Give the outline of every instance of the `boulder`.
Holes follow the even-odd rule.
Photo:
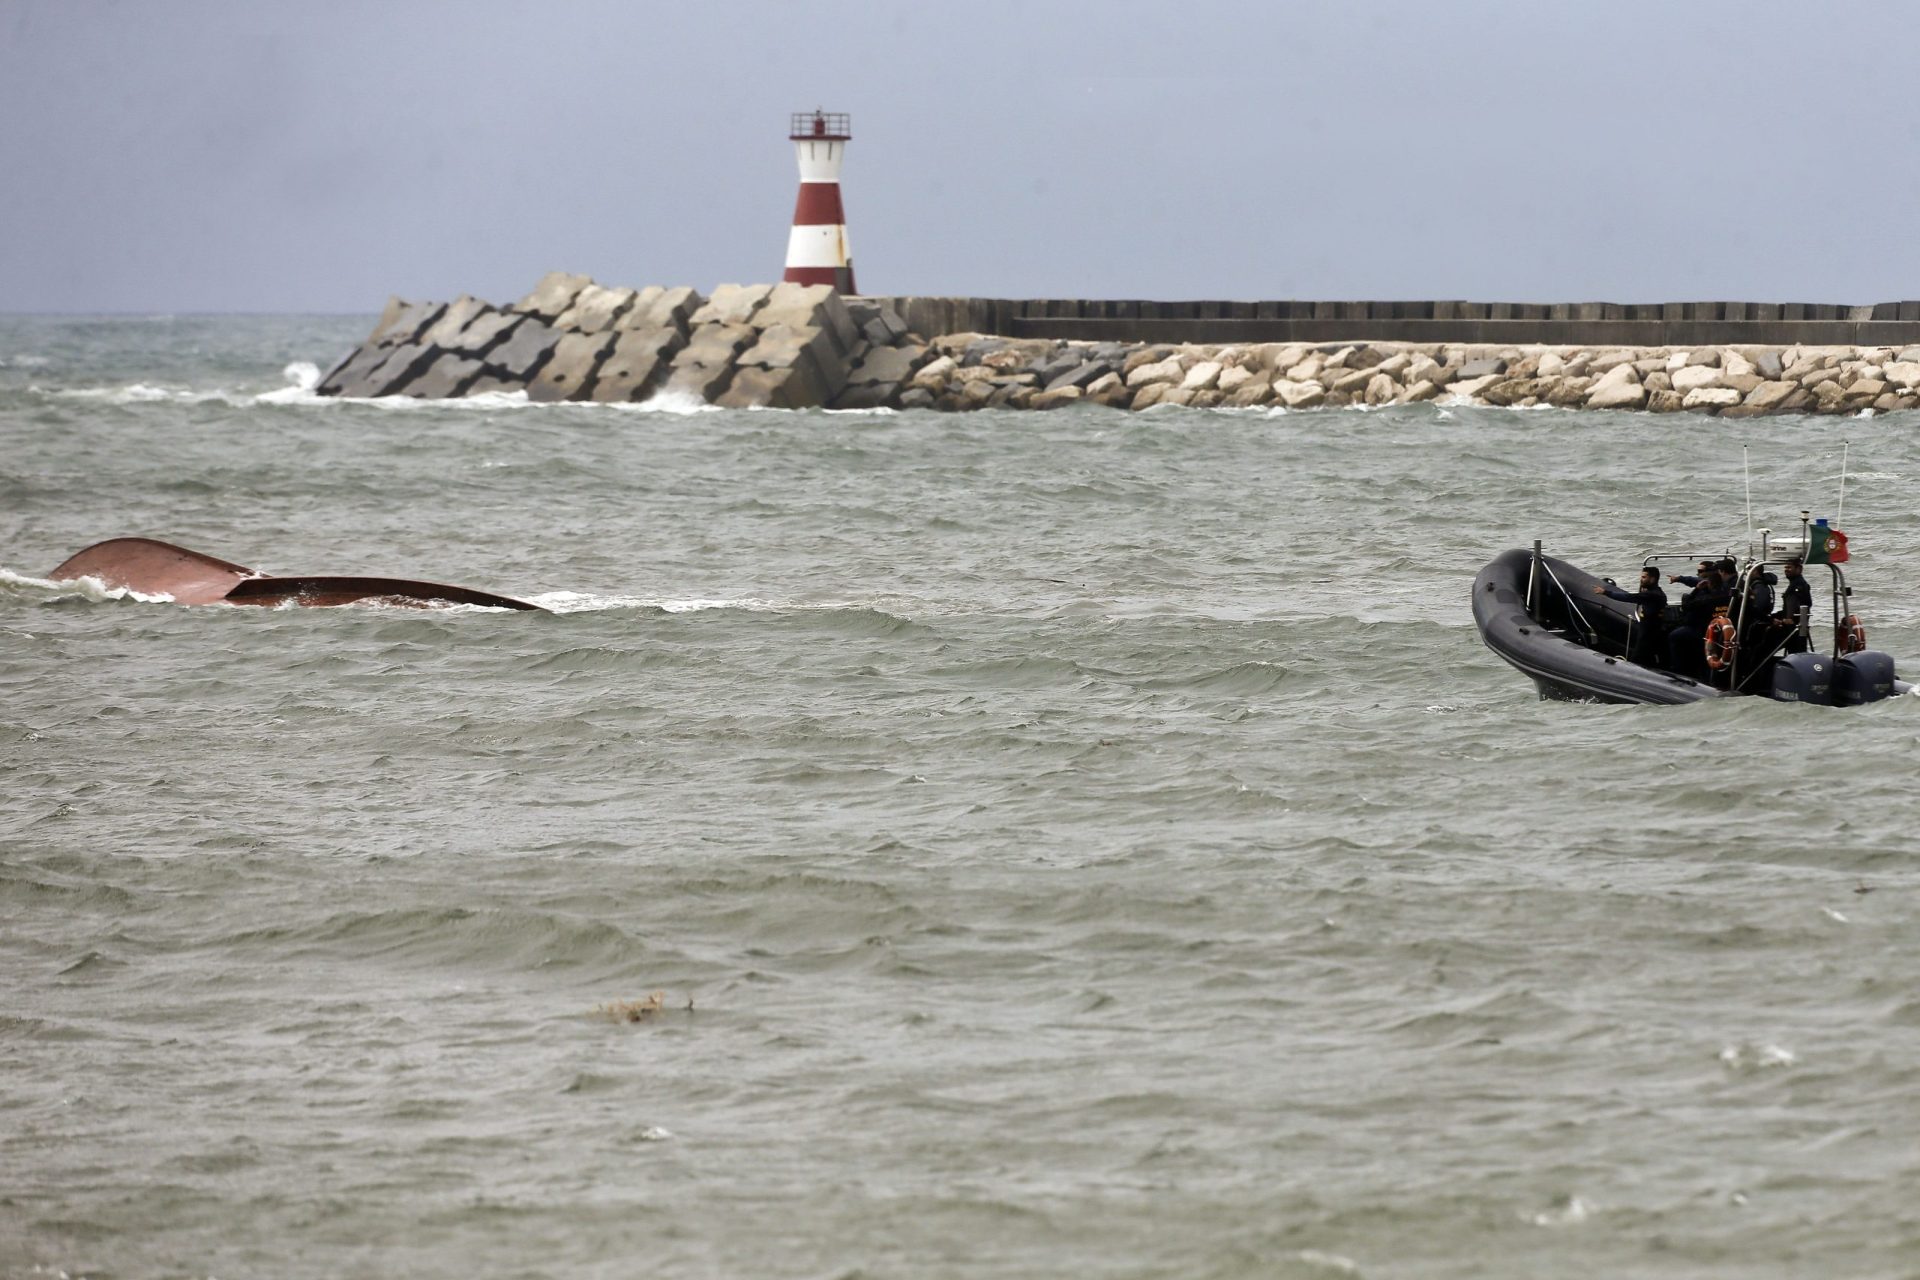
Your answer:
[[[1644,373],[1643,384],[1649,393],[1673,389],[1672,378],[1664,368]]]
[[[1274,399],[1274,391],[1270,373],[1261,372],[1240,385],[1227,394],[1225,403],[1231,407],[1253,407],[1267,404]]]
[[[1374,375],[1371,367],[1357,369],[1338,367],[1327,371],[1322,380],[1330,391],[1350,395],[1355,395],[1361,392]]]
[[[1030,409],[1043,410],[1056,408],[1073,403],[1083,398],[1084,392],[1077,386],[1068,385],[1055,389],[1038,391],[1029,403]]]
[[[1508,370],[1508,363],[1505,359],[1492,358],[1474,360],[1461,364],[1456,378],[1461,381],[1470,381],[1503,374]]]
[[[1844,407],[1845,393],[1837,379],[1828,379],[1809,386],[1804,383],[1802,389],[1811,391],[1816,408],[1822,412],[1838,412]]]
[[[1401,403],[1418,403],[1433,400],[1440,394],[1441,388],[1438,384],[1430,380],[1422,379],[1407,387],[1400,397]]]
[[[1845,399],[1856,404],[1871,402],[1887,391],[1887,383],[1877,378],[1861,377],[1845,389]]]
[[[1920,386],[1920,361],[1911,361],[1901,360],[1888,363],[1883,368],[1884,381],[1905,391],[1909,391]]]
[[[1648,393],[1646,408],[1652,413],[1668,413],[1681,410],[1683,397],[1677,392],[1672,390],[1655,390]]]
[[[1160,402],[1169,390],[1173,390],[1173,384],[1169,382],[1152,382],[1143,384],[1136,388],[1132,388],[1131,408],[1135,410],[1145,410]]]
[[[1719,384],[1739,392],[1743,398],[1746,394],[1765,381],[1758,373],[1736,374],[1728,374],[1723,366]]]
[[[1242,364],[1238,364],[1223,368],[1215,385],[1225,395],[1230,396],[1242,386],[1260,377],[1269,376],[1257,373],[1255,368]]]
[[[1786,380],[1762,381],[1748,392],[1742,403],[1746,406],[1769,412],[1779,407],[1797,388],[1797,384]]]
[[[552,322],[557,329],[596,332],[613,327],[634,305],[639,295],[631,288],[610,289],[590,282],[578,292],[573,303]]]
[[[1140,365],[1125,377],[1129,388],[1138,388],[1158,383],[1176,384],[1184,378],[1185,374],[1176,356],[1158,362]]]
[[[1741,397],[1739,392],[1730,388],[1719,387],[1699,386],[1685,393],[1681,403],[1681,408],[1690,410],[1723,408],[1739,403]]]
[[[1160,398],[1160,403],[1188,407],[1192,405],[1197,393],[1182,387],[1174,386],[1169,386]]]
[[[1273,384],[1276,397],[1289,409],[1301,409],[1312,408],[1325,402],[1326,391],[1323,385],[1317,381],[1296,382],[1290,380]]]
[[[1203,360],[1197,362],[1186,373],[1180,385],[1182,391],[1197,392],[1212,389],[1218,382],[1224,366],[1217,361]]]
[[[1561,376],[1565,369],[1565,359],[1556,352],[1550,351],[1541,354],[1538,358],[1536,369],[1537,376],[1544,377],[1556,377]]]
[[[483,375],[485,367],[479,360],[454,352],[445,352],[432,362],[423,372],[399,389],[400,393],[412,397],[431,399],[448,399],[466,395],[468,387]]]
[[[1391,403],[1399,396],[1403,388],[1388,374],[1377,372],[1377,365],[1364,390],[1365,402],[1370,405],[1379,405]]]
[[[1729,378],[1753,375],[1758,372],[1755,364],[1736,351],[1730,350],[1722,353],[1721,369],[1724,377]]]
[[[1672,389],[1684,397],[1696,390],[1721,387],[1720,373],[1717,367],[1694,364],[1688,364],[1670,373]]]
[[[1045,389],[1054,390],[1072,386],[1084,389],[1097,380],[1115,371],[1115,364],[1108,359],[1096,358],[1078,363],[1044,383]]]
[[[593,283],[590,277],[551,271],[542,278],[531,292],[514,305],[514,310],[534,315],[550,323],[570,308],[582,290]]]
[[[592,400],[602,402],[627,402],[643,400],[666,375],[673,356],[684,342],[684,337],[674,327],[642,330],[618,330],[614,335],[613,346],[601,363],[591,393]]]
[[[899,398],[899,406],[902,410],[929,409],[935,407],[935,396],[933,392],[923,387],[916,387],[903,392]]]
[[[615,335],[608,332],[563,332],[555,345],[551,356],[527,386],[529,399],[540,402],[576,401],[589,399],[598,368],[614,343]]]
[[[1632,365],[1626,362],[1617,362],[1590,385],[1586,400],[1588,407],[1598,409],[1638,409],[1645,405],[1648,389],[1640,381]]]
[[[1506,378],[1488,386],[1479,394],[1487,404],[1502,407],[1520,406],[1523,401],[1537,401],[1556,380],[1537,378]]]
[[[1095,379],[1083,389],[1085,394],[1090,397],[1104,396],[1116,388],[1124,388],[1124,381],[1117,372],[1110,372]]]
[[[755,312],[767,303],[774,288],[768,284],[749,285],[723,284],[717,286],[704,305],[695,310],[688,319],[691,326],[714,325],[738,326],[746,324]]]
[[[1490,373],[1467,378],[1460,378],[1450,384],[1449,389],[1454,395],[1467,398],[1474,398],[1479,396],[1489,387],[1502,381],[1502,375],[1498,373]]]
[[[1171,353],[1172,348],[1163,344],[1152,344],[1134,350],[1123,360],[1120,371],[1124,380],[1130,379],[1132,374],[1141,366],[1161,362]]]

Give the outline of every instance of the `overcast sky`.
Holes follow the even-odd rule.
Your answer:
[[[859,282],[867,292],[1088,297],[1867,302],[1920,297],[1920,111],[1913,94],[1917,5],[1517,0],[1289,3],[850,3],[603,0],[0,0],[0,311],[376,311],[388,296],[514,300],[552,268],[628,285],[770,280],[781,272],[797,174],[786,132],[788,113],[821,105],[854,117],[843,188]]]

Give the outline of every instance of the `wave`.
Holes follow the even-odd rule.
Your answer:
[[[0,598],[22,599],[32,603],[50,604],[70,600],[80,600],[101,603],[131,599],[143,603],[173,603],[173,597],[166,594],[145,594],[127,588],[109,587],[99,578],[87,577],[56,581],[18,573],[0,566]]]

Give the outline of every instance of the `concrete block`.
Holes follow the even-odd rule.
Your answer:
[[[791,328],[783,324],[776,324],[762,332],[758,341],[737,358],[741,367],[778,368],[804,367],[823,388],[822,402],[838,391],[847,381],[849,370],[848,362],[827,330],[822,328]]]
[[[655,328],[674,328],[684,332],[689,328],[690,316],[706,304],[706,299],[691,287],[662,288],[658,286],[650,286],[641,292],[634,305],[618,322],[618,327],[642,329]]]
[[[445,304],[434,302],[407,302],[395,296],[390,298],[366,343],[393,346],[414,341],[428,326],[436,322],[445,309]]]
[[[766,408],[797,409],[817,407],[827,402],[828,396],[816,372],[803,363],[777,368],[740,367],[736,369],[729,385],[714,399],[714,403],[731,408]]]
[[[521,322],[538,323],[518,313],[489,307],[447,340],[440,343],[443,347],[474,357],[483,358],[498,344],[507,338]]]
[[[918,369],[928,362],[930,351],[925,346],[904,346],[900,347],[872,347],[848,376],[849,386],[882,383],[896,384],[908,381]]]
[[[411,397],[429,399],[446,399],[467,395],[467,386],[485,373],[485,367],[479,360],[449,350],[440,355],[420,374],[398,389],[399,393]]]
[[[559,340],[560,334],[538,318],[528,316],[512,329],[511,334],[487,353],[485,363],[510,381],[523,385],[529,381],[549,358]]]
[[[439,348],[415,342],[388,349],[386,358],[368,373],[358,389],[347,389],[341,394],[373,398],[395,394],[419,376],[441,353]]]
[[[753,285],[723,284],[716,288],[705,304],[692,313],[688,323],[696,326],[710,324],[743,325],[769,300],[774,286],[766,284]]]
[[[370,342],[357,348],[319,380],[314,391],[319,396],[345,396],[360,397],[370,394],[364,389],[369,375],[392,355],[392,348],[379,346]]]
[[[646,330],[616,330],[613,335],[613,346],[600,364],[591,392],[591,398],[598,402],[627,402],[645,399],[670,370],[673,355],[684,345],[684,336],[675,328],[657,328]]]
[[[829,285],[806,285],[784,282],[773,287],[766,304],[750,316],[752,327],[763,330],[782,324],[794,329],[810,327],[827,330],[842,353],[850,351],[859,335],[845,299]]]
[[[615,326],[616,322],[630,310],[638,298],[638,292],[627,288],[612,289],[590,283],[579,291],[571,305],[554,322],[555,328],[585,332],[598,332]]]
[[[715,322],[697,325],[690,330],[688,344],[675,356],[675,364],[717,366],[731,365],[742,350],[760,336],[746,324],[728,324]]]
[[[735,371],[731,365],[680,364],[677,359],[666,381],[661,388],[661,392],[688,395],[711,404],[725,391]]]
[[[470,324],[493,309],[489,304],[470,295],[463,294],[451,304],[443,308],[438,318],[421,332],[419,339],[448,350],[460,349],[459,334]]]
[[[582,290],[592,283],[590,277],[550,271],[530,293],[514,304],[514,310],[538,316],[550,323],[571,307]]]
[[[895,406],[901,388],[897,382],[871,382],[857,385],[849,384],[830,401],[829,407],[836,409],[871,409]],[[969,386],[968,408],[978,403],[992,404],[996,396],[1004,397],[1011,389],[980,383]],[[975,387],[984,388],[978,401],[971,394]]]
[[[543,402],[576,401],[589,399],[599,366],[614,344],[615,335],[607,332],[586,333],[566,332],[561,334],[551,356],[528,385],[529,399]]]

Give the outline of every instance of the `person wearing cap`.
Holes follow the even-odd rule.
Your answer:
[[[1805,578],[1803,557],[1788,558],[1783,567],[1786,583],[1781,592],[1781,610],[1774,618],[1774,627],[1798,627],[1802,610],[1811,612],[1812,598],[1810,585]],[[1797,634],[1787,642],[1787,652],[1801,652],[1806,650],[1806,641]]]
[[[1668,599],[1659,586],[1660,574],[1657,567],[1649,565],[1642,569],[1637,591],[1631,592],[1612,586],[1597,583],[1592,591],[1608,598],[1637,605],[1628,657],[1630,661],[1647,666],[1656,666],[1657,636]]]

